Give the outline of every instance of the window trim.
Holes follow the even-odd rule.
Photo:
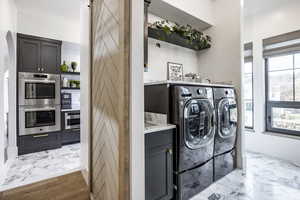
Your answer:
[[[269,98],[269,58],[279,56],[281,55],[278,55],[274,56],[264,57],[265,65],[265,117],[265,126],[266,132],[273,132],[279,134],[296,136],[300,137],[300,131],[297,131],[285,129],[276,128],[272,127],[272,108],[287,108],[300,109],[300,102],[298,101],[270,101]],[[293,96],[295,100],[295,57],[293,57]],[[289,53],[294,55],[298,53],[296,52],[292,52],[294,53]],[[287,54],[282,54],[282,56],[286,55]]]
[[[250,130],[254,130],[254,109],[255,111],[254,106],[254,75],[253,68],[254,70],[253,63],[253,59],[251,60],[244,60],[244,66],[247,63],[251,62],[252,66],[252,71],[251,75],[252,81],[252,126],[246,126],[246,125],[244,126],[245,128]],[[244,73],[243,77],[244,76],[248,74],[251,74],[249,73]],[[245,102],[245,98],[243,98],[244,100]],[[248,98],[247,100],[249,100]]]

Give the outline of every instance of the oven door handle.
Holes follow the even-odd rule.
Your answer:
[[[45,108],[24,108],[25,113],[26,112],[35,111],[52,111],[57,109],[54,107],[47,107]]]
[[[56,83],[56,80],[39,80],[25,79],[24,82],[35,83]]]
[[[80,119],[80,115],[68,115],[64,118],[69,119]]]

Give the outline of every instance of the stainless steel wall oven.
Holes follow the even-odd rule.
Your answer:
[[[19,135],[26,135],[37,134],[41,133],[59,131],[61,128],[60,105],[51,106],[49,105],[47,106],[43,106],[39,107],[33,106],[19,106]]]
[[[33,73],[20,72],[19,75],[19,105],[21,106],[26,105],[30,105],[34,106],[35,105],[56,105],[60,104],[60,75],[53,74],[49,74]]]
[[[18,96],[19,102],[18,108],[19,120],[19,135],[25,135],[38,134],[50,132],[61,131],[61,118],[60,109],[61,105],[60,92],[60,75],[54,74],[32,73],[23,72],[19,72],[18,86],[19,86],[18,92],[19,98]]]

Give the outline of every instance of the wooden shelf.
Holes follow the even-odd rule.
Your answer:
[[[68,87],[62,87],[61,90],[80,90],[80,88],[76,88]]]
[[[61,75],[80,75],[80,72],[61,72]]]
[[[182,37],[175,33],[167,34],[164,31],[157,29],[149,27],[148,28],[148,37],[152,38],[166,42],[179,46],[195,50],[195,51],[199,51],[210,48],[199,48],[197,44],[198,43],[192,42],[192,44],[189,40]]]

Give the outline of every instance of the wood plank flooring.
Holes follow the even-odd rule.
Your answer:
[[[2,192],[0,192],[0,200],[89,200],[89,193],[88,188],[86,184],[80,171],[43,181],[26,186]]]

